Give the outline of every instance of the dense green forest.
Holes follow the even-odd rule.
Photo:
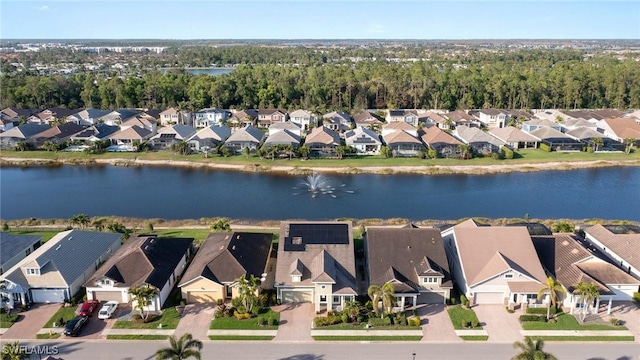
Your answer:
[[[45,76],[24,72],[3,73],[1,78],[0,97],[2,107],[44,108],[49,106],[112,108],[128,107],[163,108],[174,106],[190,109],[210,107],[231,108],[304,108],[321,112],[338,109],[352,112],[366,108],[438,108],[442,109],[501,108],[640,108],[640,66],[634,60],[620,60],[605,56],[585,57],[580,51],[524,51],[497,53],[472,52],[452,57],[430,56],[429,60],[389,62],[390,50],[365,49],[348,52],[337,50],[323,51],[301,48],[293,50],[253,47],[204,48],[188,47],[179,51],[174,49],[158,58],[152,58],[138,75],[120,76],[116,73],[83,72],[67,76],[61,75]],[[230,74],[217,76],[191,75],[179,70],[162,74],[153,67],[168,61],[173,64],[207,65],[212,64],[241,64]],[[411,56],[427,58],[422,50],[410,48],[401,53],[405,59]],[[344,59],[355,56],[365,58],[365,61],[352,62]]]

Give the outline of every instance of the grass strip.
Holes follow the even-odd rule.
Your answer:
[[[635,341],[634,336],[528,336],[528,338],[536,339],[540,339],[546,341],[592,341],[599,342],[622,341]]]
[[[488,339],[488,335],[478,335],[476,336],[460,336],[460,338],[466,341],[487,341]]]
[[[47,334],[36,334],[36,338],[39,339],[57,339],[62,335],[59,333],[54,333],[50,334],[46,333]]]
[[[422,338],[422,336],[313,336],[313,339],[317,341],[420,341]]]
[[[211,340],[238,340],[243,341],[241,340],[262,341],[268,341],[272,340],[275,336],[267,336],[253,335],[249,336],[235,335],[210,335],[209,338]]]
[[[55,328],[54,323],[59,323],[61,317],[65,323],[71,320],[76,317],[76,313],[75,313],[77,306],[73,306],[65,307],[61,307],[48,321],[43,328]]]
[[[110,340],[164,340],[168,339],[169,336],[165,335],[107,335],[107,339]]]

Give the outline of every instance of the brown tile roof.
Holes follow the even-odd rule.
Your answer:
[[[392,122],[387,124],[383,126],[383,129],[400,130],[416,131],[416,128],[410,124],[402,121],[398,121],[396,122]]]
[[[497,138],[505,142],[535,142],[539,140],[530,135],[512,126],[506,126],[508,127],[490,129],[488,132]]]
[[[358,124],[362,123],[371,124],[380,124],[384,123],[384,119],[376,114],[369,111],[363,111],[358,113],[353,116],[353,120]]]
[[[616,254],[636,269],[640,269],[640,234],[616,234],[601,225],[596,225],[585,229],[585,233],[596,239],[612,252]]]
[[[410,134],[403,130],[397,130],[382,136],[386,144],[407,143],[422,144],[422,142],[414,136]]]
[[[457,110],[459,111],[454,111],[444,114],[445,117],[454,122],[465,122],[477,120],[472,116],[463,111]]]
[[[140,140],[149,138],[152,134],[151,131],[136,125],[114,133],[108,139],[123,140]]]
[[[424,127],[423,129],[422,141],[431,146],[436,146],[433,144],[455,145],[459,145],[463,143],[447,132],[440,129],[435,126],[426,129]]]
[[[370,283],[374,285],[381,285],[386,282],[395,280],[394,285],[397,291],[404,289],[409,292],[416,292],[420,287],[419,275],[443,276],[442,287],[452,287],[452,279],[450,274],[443,242],[439,230],[428,228],[379,228],[371,227],[367,229],[365,238],[369,270]]]
[[[622,111],[615,109],[602,109],[598,110],[595,110],[592,112],[604,118],[617,118],[622,117],[627,114],[626,113]]]
[[[457,225],[453,229],[458,250],[460,255],[468,285],[472,286],[500,273],[510,268],[529,277],[534,281],[542,282],[546,281],[546,275],[541,265],[526,227],[470,227]]]
[[[553,276],[571,293],[575,290],[575,284],[582,281],[595,283],[600,289],[601,294],[613,294],[612,290],[608,288],[607,284],[640,284],[640,282],[612,264],[603,260],[599,256],[585,249],[576,238],[574,234],[562,234],[543,236],[532,236],[535,248],[545,268]]]
[[[339,135],[334,131],[322,125],[313,129],[310,134],[308,134],[305,140],[305,143],[319,143],[329,145],[334,145],[339,146],[341,143]]]
[[[616,135],[622,139],[629,138],[640,139],[640,125],[634,119],[626,118],[616,118],[614,119],[606,119],[602,120],[605,121]]]
[[[204,277],[219,284],[230,283],[242,276],[254,276],[260,278],[265,269],[271,251],[272,233],[267,233],[230,232],[228,233],[210,233],[202,245],[186,271],[179,286],[183,285],[200,277]]]

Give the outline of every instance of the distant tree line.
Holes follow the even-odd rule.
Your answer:
[[[335,109],[351,111],[367,108],[439,108],[443,109],[498,108],[640,108],[640,66],[632,60],[620,60],[609,57],[583,58],[579,52],[542,52],[538,51],[487,55],[480,53],[451,61],[423,61],[409,62],[365,61],[356,63],[283,64],[240,65],[230,74],[217,76],[191,75],[183,71],[171,71],[163,74],[156,71],[149,71],[137,76],[122,77],[91,73],[82,73],[66,76],[42,76],[23,73],[2,74],[0,96],[2,107],[43,108],[52,106],[110,108],[134,107],[149,108],[165,108],[171,106],[189,109],[210,107],[231,108],[303,108],[322,112]]]

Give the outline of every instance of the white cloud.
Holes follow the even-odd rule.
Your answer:
[[[373,24],[368,28],[367,32],[372,33],[385,33],[386,31],[383,25],[379,24]]]
[[[34,9],[41,11],[46,11],[51,9],[46,5],[41,5],[43,6],[35,6]]]

